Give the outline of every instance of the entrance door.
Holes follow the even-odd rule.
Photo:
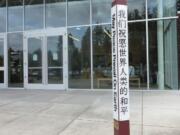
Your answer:
[[[65,31],[61,29],[62,30],[54,30],[38,33],[27,33],[25,36],[25,40],[24,63],[25,67],[24,72],[25,70],[25,77],[24,75],[25,81],[25,88],[34,89],[65,89],[67,85],[67,53],[64,51],[67,51],[65,44],[66,42]]]
[[[7,55],[6,57],[7,52],[6,54],[5,40],[5,36],[1,36],[0,34],[0,88],[5,88],[7,83],[7,70],[5,69],[6,67],[7,61],[6,63],[6,59]]]

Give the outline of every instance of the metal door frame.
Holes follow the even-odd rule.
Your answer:
[[[8,54],[7,49],[7,44],[6,35],[4,34],[0,34],[0,38],[4,40],[4,66],[2,67],[0,67],[0,71],[4,71],[4,83],[2,83],[0,84],[0,88],[7,88],[8,82],[8,72],[7,59],[8,55],[6,54]]]
[[[24,46],[23,50],[24,60],[24,88],[27,89],[45,89],[64,90],[68,88],[68,61],[68,57],[67,40],[66,29],[62,28],[57,28],[59,29],[50,29],[34,31],[29,31],[24,33]],[[63,84],[49,84],[47,83],[48,75],[47,71],[48,67],[47,60],[47,37],[50,36],[58,36],[62,35],[63,37]],[[42,37],[43,41],[42,42],[42,82],[43,80],[42,84],[29,84],[28,81],[28,54],[27,56],[28,48],[28,38],[33,37],[39,37],[37,36]],[[46,57],[46,61],[45,59]]]

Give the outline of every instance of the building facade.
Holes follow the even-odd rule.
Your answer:
[[[13,88],[38,89],[112,89],[111,55],[111,0],[0,0],[0,88]],[[130,80],[130,85],[131,89],[174,90],[179,90],[179,76],[180,72],[179,57],[178,28],[177,4],[177,0],[128,0],[129,32],[129,58],[130,64],[129,68]]]

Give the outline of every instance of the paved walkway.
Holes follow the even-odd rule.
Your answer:
[[[111,92],[107,92],[81,91],[72,91],[68,92],[56,91],[24,90],[0,90],[0,135],[113,135],[113,131],[111,101]],[[167,91],[160,92],[154,91],[150,91],[148,92],[144,92],[143,119],[143,129],[144,135],[180,135],[180,93],[176,91],[169,92]],[[131,135],[142,135],[142,101],[141,92],[135,91],[131,91]]]

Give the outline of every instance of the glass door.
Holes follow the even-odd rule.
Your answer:
[[[6,77],[7,77],[6,72],[8,70],[5,70],[6,66],[6,56],[4,55],[8,54],[4,52],[6,51],[5,44],[5,37],[4,36],[0,36],[0,88],[2,88],[6,87],[6,83],[7,85],[6,80],[7,80]]]
[[[65,78],[67,73],[65,67],[66,64],[67,66],[66,58],[67,60],[66,56],[64,56],[68,54],[64,52],[68,49],[65,49],[65,42],[66,42],[64,33],[62,30],[58,31],[56,30],[52,30],[54,31],[48,31],[41,33],[34,33],[26,34],[25,36],[25,40],[24,63],[25,67],[24,72],[25,70],[25,77],[24,75],[25,81],[25,88],[34,89],[65,89],[66,79]]]
[[[27,39],[28,47],[27,45],[28,57],[28,83],[33,84],[42,84],[43,80],[42,76],[43,72],[42,67],[43,66],[42,63],[42,49],[43,41],[43,37],[39,36],[35,37],[30,37]]]
[[[23,33],[21,32],[17,32],[19,33],[8,33],[7,36],[7,41],[8,53],[5,54],[8,54],[8,86],[10,88],[23,88],[24,86],[23,81],[24,83],[23,72]]]
[[[43,34],[33,33],[29,33],[25,35],[25,39],[24,56],[24,77],[25,83],[24,81],[25,87],[26,88],[33,88],[42,87],[44,82],[43,71],[43,51],[44,38]]]
[[[45,52],[47,60],[46,67],[47,72],[46,78],[47,78],[46,82],[48,87],[50,88],[59,89],[67,89],[68,87],[68,70],[67,61],[68,51],[66,41],[67,43],[67,38],[65,33],[66,33],[65,29],[53,29],[55,30],[50,30],[46,32],[45,40],[46,44],[46,48]]]
[[[48,84],[63,84],[63,36],[61,35],[57,35],[59,36],[48,36],[46,37],[47,41],[47,61],[48,59],[47,66],[48,73],[47,78],[48,78],[47,81]]]

